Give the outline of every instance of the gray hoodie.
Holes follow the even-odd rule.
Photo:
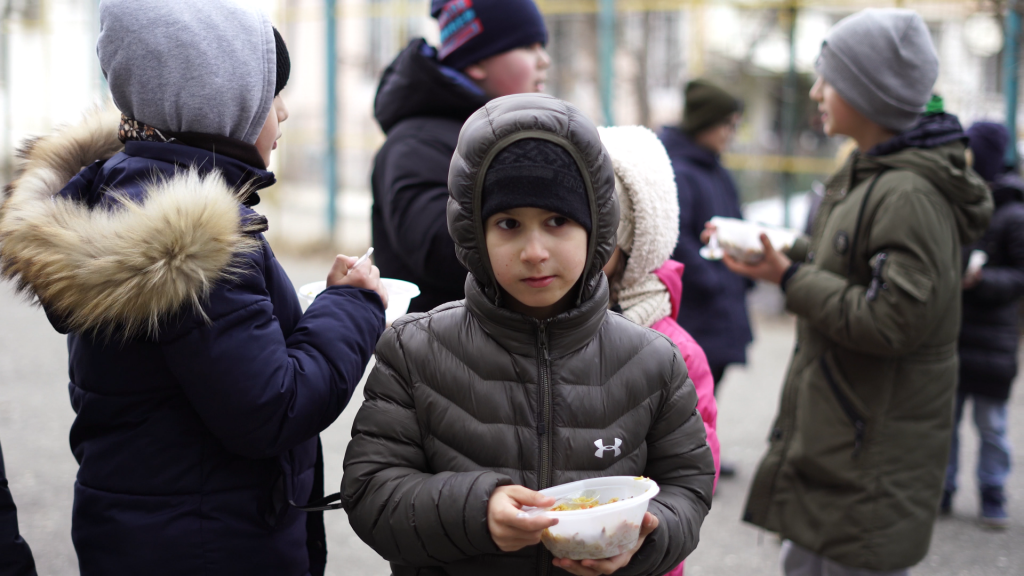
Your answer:
[[[116,105],[126,116],[159,129],[174,132],[191,132],[224,136],[255,144],[273,104],[276,79],[276,49],[271,21],[263,12],[232,0],[101,0],[100,5],[101,31],[96,50]]]

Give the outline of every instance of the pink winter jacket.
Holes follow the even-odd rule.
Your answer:
[[[698,343],[676,321],[682,294],[684,264],[669,259],[655,274],[666,286],[669,292],[672,309],[670,316],[666,317],[652,325],[653,329],[669,337],[678,347],[683,357],[698,395],[697,409],[703,420],[707,436],[707,441],[713,456],[716,473],[715,481],[716,485],[720,468],[720,445],[716,430],[717,416],[717,406],[714,394],[714,384],[706,355]],[[665,576],[683,576],[683,564]]]

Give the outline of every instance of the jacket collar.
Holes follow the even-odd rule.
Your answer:
[[[182,170],[197,169],[204,174],[216,169],[220,171],[229,186],[235,188],[247,186],[253,190],[262,190],[276,183],[276,177],[272,172],[225,155],[201,148],[172,142],[164,143],[136,141],[130,141],[125,144],[124,153],[128,156],[159,161],[175,165]]]
[[[573,309],[545,321],[540,321],[512,311],[497,304],[489,299],[482,286],[472,275],[468,275],[466,283],[466,307],[487,333],[504,348],[515,355],[534,356],[538,354],[540,328],[543,326],[547,334],[549,355],[553,357],[560,357],[576,351],[592,340],[600,329],[608,313],[608,286],[606,277],[601,273],[591,297]]]
[[[720,156],[713,151],[698,144],[691,138],[677,127],[665,126],[662,131],[661,136],[670,154],[681,156],[705,167],[712,168],[720,164]]]

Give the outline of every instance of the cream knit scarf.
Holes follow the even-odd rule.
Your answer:
[[[663,282],[654,273],[646,274],[640,282],[622,290],[619,294],[619,303],[626,318],[641,326],[650,327],[655,323],[671,314],[671,305],[669,293]]]

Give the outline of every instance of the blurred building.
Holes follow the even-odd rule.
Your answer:
[[[1002,6],[999,2],[945,1],[871,3],[853,0],[787,2],[675,0],[616,0],[614,35],[602,36],[599,21],[603,0],[537,0],[549,23],[553,64],[547,91],[577,104],[598,123],[605,123],[605,98],[615,123],[656,126],[678,122],[682,104],[682,86],[691,78],[706,76],[745,98],[747,111],[729,165],[735,169],[747,202],[779,195],[782,189],[805,190],[831,170],[838,142],[824,138],[815,108],[806,95],[814,79],[813,64],[823,37],[833,22],[866,6],[895,5],[917,9],[929,24],[943,64],[937,90],[966,124],[977,119],[1003,120]],[[336,229],[332,239],[327,232],[327,5],[325,0],[245,0],[267,9],[288,43],[293,63],[292,81],[283,94],[292,113],[273,167],[281,180],[259,208],[271,216],[271,233],[275,245],[299,248],[331,244],[354,253],[369,244],[369,178],[373,154],[384,138],[371,114],[379,75],[410,39],[421,36],[436,42],[438,33],[426,0],[337,0],[338,49],[335,55],[338,99]],[[107,91],[94,53],[98,21],[97,0],[0,0],[0,175],[9,178],[13,150],[19,140],[74,120],[85,110],[104,101]],[[614,41],[612,90],[601,91],[600,44]],[[792,138],[786,146],[786,90],[791,51],[794,56]]]

